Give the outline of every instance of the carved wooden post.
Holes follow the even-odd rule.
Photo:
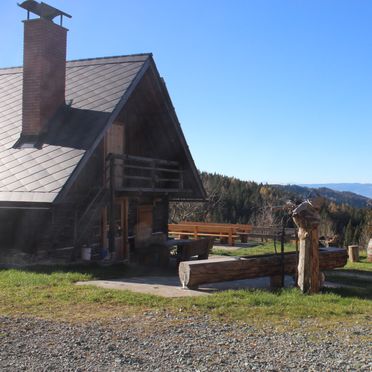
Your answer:
[[[319,292],[320,284],[319,259],[319,241],[318,228],[320,221],[320,216],[318,212],[320,205],[320,200],[309,201],[309,200],[302,203],[294,209],[292,213],[294,221],[299,228],[298,236],[299,238],[299,251],[298,274],[298,279],[297,283],[302,292],[311,294]]]

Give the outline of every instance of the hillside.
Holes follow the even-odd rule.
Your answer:
[[[366,197],[349,192],[340,192],[325,188],[317,189],[294,185],[272,185],[240,180],[232,177],[202,172],[201,178],[209,199],[204,203],[194,203],[190,202],[178,203],[172,203],[169,216],[170,222],[176,223],[182,221],[197,221],[235,223],[248,223],[260,226],[280,225],[285,219],[289,225],[293,223],[286,213],[279,207],[284,205],[286,201],[291,200],[297,203],[311,196],[316,192],[327,199],[321,211],[321,234],[325,236],[338,236],[345,246],[352,243],[366,245],[372,233],[372,200]]]
[[[331,189],[327,187],[322,187],[318,188],[314,186],[314,187],[303,186],[295,185],[272,185],[280,190],[296,195],[303,199],[307,198],[310,194],[316,193],[324,197],[330,201],[334,202],[339,205],[344,204],[357,208],[364,208],[372,206],[372,199],[352,192],[346,191],[338,191]]]

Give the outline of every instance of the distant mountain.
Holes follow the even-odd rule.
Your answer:
[[[372,199],[352,192],[346,191],[339,191],[320,185],[315,185],[312,187],[309,185],[305,186],[293,185],[271,185],[289,194],[295,195],[302,199],[304,199],[312,196],[312,194],[316,193],[338,204],[347,204],[354,207],[359,208],[372,207]],[[323,187],[316,187],[321,186]]]
[[[309,184],[299,185],[302,186],[313,188],[328,188],[336,191],[347,192],[351,192],[357,194],[362,195],[369,198],[372,198],[372,184],[368,183],[332,183],[328,184]]]

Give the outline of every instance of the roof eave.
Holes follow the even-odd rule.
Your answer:
[[[206,200],[207,195],[201,180],[197,169],[189,148],[176,113],[172,102],[167,88],[156,67],[156,64],[151,56],[151,67],[156,77],[157,84],[165,99],[166,104],[169,115],[175,127],[176,131],[186,155],[188,161],[195,180],[200,194],[197,198],[193,197],[193,199]]]
[[[26,202],[6,201],[0,201],[0,209],[19,209],[40,210],[47,210],[52,208],[52,203],[40,202]]]

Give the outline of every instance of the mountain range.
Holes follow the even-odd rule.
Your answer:
[[[330,183],[328,184],[304,184],[299,186],[302,186],[312,188],[326,188],[342,192],[350,192],[364,196],[370,198],[372,198],[372,184],[368,183]]]
[[[328,199],[338,204],[346,204],[358,208],[372,207],[372,184],[310,184],[306,185],[271,185],[287,193],[296,195],[302,199],[310,198],[315,193]],[[358,193],[350,191],[349,190],[358,190],[359,192],[363,192],[365,195]],[[346,185],[350,186],[348,191]],[[364,188],[361,186],[370,186]],[[337,190],[338,186],[341,190]],[[370,189],[369,194],[368,193],[369,187]],[[370,197],[366,196],[366,195],[370,195]]]

